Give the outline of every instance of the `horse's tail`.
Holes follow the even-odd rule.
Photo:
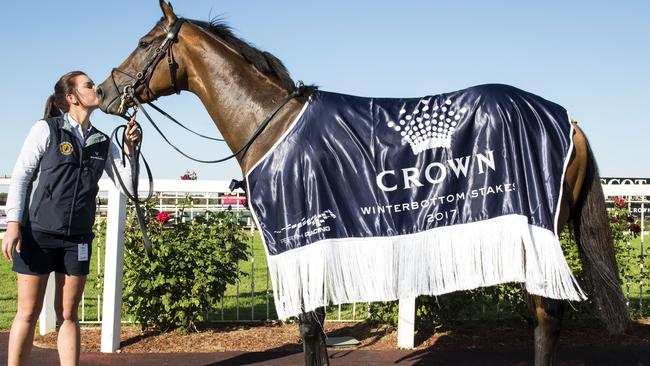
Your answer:
[[[588,291],[610,333],[615,334],[623,332],[627,326],[628,316],[626,302],[618,275],[618,269],[614,251],[614,245],[608,216],[606,210],[604,196],[596,162],[588,143],[586,141],[588,153],[587,171],[581,194],[575,205],[574,217],[575,233],[579,249]]]

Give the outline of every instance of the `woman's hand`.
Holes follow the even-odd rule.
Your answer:
[[[131,155],[135,151],[135,147],[140,143],[141,135],[138,125],[135,122],[135,116],[133,116],[125,129],[124,136],[124,140],[125,150],[126,154]]]
[[[7,227],[7,229],[3,237],[2,244],[2,249],[4,257],[8,260],[13,261],[13,249],[15,245],[16,251],[20,254],[21,247],[21,243],[20,224],[17,222],[9,221]]]

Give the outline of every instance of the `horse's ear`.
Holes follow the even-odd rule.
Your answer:
[[[174,23],[176,21],[177,17],[174,12],[171,3],[167,2],[164,0],[159,0],[159,3],[164,17],[168,22],[170,24]]]

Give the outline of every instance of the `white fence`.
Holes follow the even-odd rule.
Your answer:
[[[124,196],[120,194],[109,180],[101,180],[100,187],[98,214],[107,218],[106,253],[101,253],[98,249],[95,255],[98,271],[104,260],[104,295],[98,294],[96,299],[97,315],[87,317],[85,295],[80,308],[82,323],[102,323],[102,352],[111,352],[119,347],[119,335],[121,320],[121,301],[123,254],[123,234],[126,203]],[[231,209],[239,211],[252,230],[253,226],[248,211],[239,203],[246,197],[242,191],[230,192],[226,181],[202,181],[156,180],[154,188],[159,210],[175,211],[187,194],[193,197],[193,207],[188,210],[190,217],[199,211]],[[630,207],[637,211],[640,218],[642,233],[646,233],[645,217],[650,203],[650,184],[634,185],[625,184],[610,185],[605,184],[603,189],[606,197],[624,196]],[[412,348],[413,342],[414,310],[415,298],[400,299],[398,345],[403,348]],[[44,306],[40,324],[42,334],[54,330],[55,318],[51,306]],[[239,304],[239,291],[237,291],[237,300],[236,319],[225,319],[223,315],[223,302],[221,305],[221,316],[214,320],[241,320],[248,321],[255,320],[255,283],[251,287],[251,318],[240,319]],[[337,314],[327,320],[354,320],[356,312],[356,304],[352,304],[352,319],[343,319],[340,305]],[[269,284],[268,277],[265,286],[266,318],[269,319]],[[53,283],[48,285],[45,304],[53,304]],[[0,192],[6,191],[9,179],[0,179]],[[644,255],[644,239],[641,235],[641,255]],[[639,301],[643,301],[643,283],[639,284],[641,295]],[[251,274],[254,273],[254,259],[251,263]],[[148,187],[148,183],[143,181],[139,187]],[[4,208],[0,205],[0,215]],[[255,248],[251,242],[251,252]],[[643,273],[643,264],[639,269]],[[255,280],[252,274],[251,282]],[[53,275],[49,280],[53,282]]]

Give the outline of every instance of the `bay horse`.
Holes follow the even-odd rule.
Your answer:
[[[155,26],[139,40],[138,46],[111,74],[97,89],[101,109],[105,112],[118,115],[124,114],[124,109],[184,90],[198,96],[237,159],[244,175],[266,154],[283,135],[307,101],[315,87],[301,87],[299,93],[287,70],[275,56],[257,49],[233,35],[228,27],[218,22],[209,22],[177,18],[170,3],[159,0],[163,16]],[[602,319],[611,333],[623,333],[627,323],[627,310],[621,289],[602,189],[594,157],[584,134],[576,125],[572,136],[574,147],[566,172],[558,226],[563,227],[570,219],[573,224],[585,272],[587,291],[593,298]],[[527,300],[535,319],[534,340],[536,366],[553,364],[565,305],[563,301],[527,294]],[[324,312],[321,307],[314,311],[304,312],[299,316],[300,329],[307,365],[329,365],[322,327]]]

